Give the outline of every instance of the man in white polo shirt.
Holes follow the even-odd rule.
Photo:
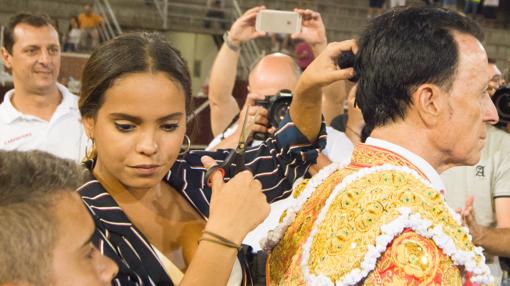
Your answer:
[[[77,97],[69,92],[65,87],[57,82],[60,66],[61,54],[58,33],[46,16],[26,14],[19,14],[12,17],[4,30],[4,45],[1,49],[2,59],[6,68],[11,71],[14,85],[14,89],[7,92],[0,107],[0,149],[7,150],[29,150],[36,149],[46,151],[61,157],[76,160],[80,160],[84,155],[87,138],[83,131],[77,106]]]

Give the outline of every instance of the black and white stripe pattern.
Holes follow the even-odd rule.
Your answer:
[[[78,191],[96,223],[96,230],[93,241],[100,251],[114,260],[119,266],[119,272],[112,285],[173,285],[165,271],[158,257],[143,234],[131,223],[123,211],[98,181],[92,180],[81,187]],[[269,138],[257,147],[249,148],[245,153],[245,159],[246,165],[262,183],[264,192],[269,202],[281,199],[290,195],[293,182],[304,175],[310,164],[315,162],[319,150],[325,146],[325,127],[322,123],[321,133],[318,140],[312,144],[303,136],[287,116],[284,120],[281,128],[273,137]],[[200,159],[203,155],[208,155],[221,162],[228,154],[230,150],[220,150],[216,152],[191,151],[183,158],[177,161],[164,179],[185,197],[204,219],[208,218],[211,189],[205,184],[205,170],[202,165]],[[236,165],[225,171],[225,180],[235,175]]]

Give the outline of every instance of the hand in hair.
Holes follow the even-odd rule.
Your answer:
[[[354,40],[346,40],[348,41],[330,43],[326,48],[307,68],[301,76],[296,86],[292,103],[290,107],[290,114],[292,119],[298,128],[311,142],[314,141],[319,132],[321,123],[321,105],[322,87],[326,86],[334,82],[341,80],[345,80],[353,76],[354,72],[353,68],[339,69],[336,64],[336,58],[340,55],[342,51],[350,51],[357,52],[357,46]]]

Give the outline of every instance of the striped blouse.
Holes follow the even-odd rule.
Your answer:
[[[166,273],[157,255],[144,235],[132,224],[123,211],[115,201],[97,180],[92,179],[81,187],[78,191],[92,216],[96,225],[96,231],[93,238],[93,242],[103,254],[113,259],[119,265],[119,273],[113,280],[112,285],[174,285]],[[293,182],[305,174],[310,164],[314,163],[318,153],[325,145],[325,128],[323,122],[320,134],[317,141],[310,144],[306,138],[296,127],[287,115],[274,136],[270,137],[259,146],[247,149],[245,153],[245,164],[262,184],[263,190],[269,202],[285,198],[290,194]],[[215,152],[199,151],[191,151],[182,158],[177,160],[164,179],[168,183],[181,193],[200,215],[207,220],[211,194],[211,190],[205,183],[205,170],[201,163],[200,158],[204,155],[211,156],[219,162],[225,159],[230,150],[220,150]],[[230,169],[225,170],[225,181],[234,175],[237,168],[234,164]]]

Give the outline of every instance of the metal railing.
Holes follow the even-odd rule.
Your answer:
[[[108,0],[94,0],[94,6],[97,10],[98,14],[102,17],[103,21],[102,25],[98,29],[98,30],[103,40],[108,40],[118,35],[122,34],[122,30],[120,26]]]
[[[204,4],[182,3],[178,3],[166,0],[152,0],[153,5],[157,11],[162,23],[162,29],[166,30],[171,28],[170,20],[180,26],[187,24],[189,30],[214,34],[215,35],[221,35],[236,18],[240,17],[243,13],[237,0],[228,1],[228,8],[212,7],[208,7]],[[261,52],[255,41],[249,41],[243,45],[241,52],[238,77],[244,78],[248,75],[251,64],[260,56]],[[225,17],[214,17],[208,16],[208,12],[216,10]],[[205,28],[205,23],[210,24]]]
[[[12,82],[12,76],[6,71],[4,67],[3,61],[0,57],[0,85],[5,86],[7,82],[8,83]],[[0,47],[3,47],[3,33],[5,28],[2,24],[2,26],[0,26]]]

